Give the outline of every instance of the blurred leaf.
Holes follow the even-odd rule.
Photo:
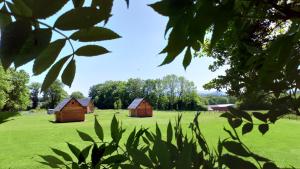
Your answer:
[[[0,29],[4,28],[4,27],[12,22],[12,19],[10,15],[4,14],[8,12],[8,10],[4,4],[0,11]]]
[[[104,139],[104,135],[102,126],[100,125],[96,117],[95,116],[94,129],[96,134],[101,141],[105,140]]]
[[[16,21],[11,23],[7,25],[2,29],[1,30],[0,49],[1,65],[6,69],[11,65],[14,60],[15,56],[17,56],[19,53],[22,47],[28,38],[31,31],[31,25],[29,21],[22,20],[18,20]]]
[[[37,57],[40,53],[48,47],[52,36],[52,32],[51,29],[36,29],[30,33],[29,36],[22,47],[19,53],[16,57],[14,61],[15,66],[18,67],[23,65],[31,61]]]
[[[261,133],[264,134],[269,130],[269,125],[267,124],[260,124],[258,128]]]
[[[266,162],[265,164],[264,162],[263,169],[279,169],[279,167],[277,167],[274,163],[270,162]]]
[[[105,150],[105,145],[103,144],[98,148],[96,143],[94,143],[92,151],[91,158],[92,166],[94,167],[99,164],[99,161],[100,163],[102,157],[103,157]]]
[[[139,169],[141,168],[137,166],[132,164],[122,164],[121,166],[120,164],[121,169]]]
[[[227,154],[226,154],[221,157],[222,164],[223,163],[228,167],[231,169],[240,169],[238,168],[247,169],[257,169],[257,167],[252,163],[248,161],[242,159],[238,157]]]
[[[253,127],[253,124],[251,123],[247,123],[243,125],[242,129],[242,133],[243,135],[252,131]]]
[[[164,16],[169,16],[170,14],[170,9],[168,1],[164,0],[157,2],[153,4],[150,4],[149,6],[158,13]]]
[[[60,156],[66,161],[73,161],[71,156],[65,152],[62,151],[54,148],[51,148],[54,153]]]
[[[61,165],[65,165],[64,164],[61,160],[54,156],[50,155],[40,155],[41,158],[49,164],[46,164],[54,168],[60,168],[57,166]]]
[[[230,152],[236,155],[237,155],[245,157],[249,157],[250,155],[250,153],[241,145],[242,144],[234,141],[225,141],[224,143],[223,141],[223,146]]]
[[[240,126],[241,125],[243,121],[239,118],[232,118],[234,119],[229,118],[228,121],[232,128],[236,128]]]
[[[33,71],[34,75],[38,75],[40,74],[50,67],[55,61],[62,49],[65,45],[66,40],[64,39],[59,39],[51,43],[50,44],[46,49],[44,49],[36,59],[33,66]]]
[[[265,114],[258,112],[253,112],[253,116],[260,120],[264,122],[267,122],[267,116]]]
[[[46,75],[45,79],[44,79],[41,89],[41,91],[46,91],[49,87],[57,78],[60,71],[65,63],[70,57],[71,56],[67,56],[63,58],[53,65],[49,71]]]
[[[117,120],[115,115],[114,115],[112,120],[111,123],[111,129],[110,127],[111,131],[111,136],[114,141],[117,141],[119,136],[119,133],[118,128],[119,124]]]
[[[16,14],[26,17],[30,17],[32,16],[32,12],[30,8],[25,4],[23,0],[13,0],[13,3],[15,7],[18,12]]]
[[[90,150],[92,146],[93,145],[88,145],[90,146],[85,147],[80,153],[78,157],[78,164],[85,163],[87,157],[88,157]]]
[[[170,168],[170,155],[167,147],[166,142],[162,141],[163,140],[156,139],[153,146],[153,150],[156,155],[162,169],[163,168]]]
[[[72,59],[69,63],[65,69],[62,74],[62,82],[70,87],[71,87],[73,81],[75,76],[76,68],[76,64],[74,59]]]
[[[76,50],[75,54],[79,56],[88,56],[86,57],[92,56],[96,56],[108,53],[110,52],[106,49],[100,46],[94,45],[85,45],[87,46],[80,47],[80,48]]]
[[[77,132],[82,140],[85,141],[94,142],[93,138],[87,134],[78,130],[77,131]]]
[[[92,0],[92,6],[96,6],[101,8],[99,9],[105,14],[103,14],[105,18],[105,24],[107,23],[109,18],[111,15],[112,8],[113,4],[113,0]]]
[[[183,65],[185,69],[190,65],[192,58],[191,49],[189,48],[191,47],[187,48],[184,58],[183,63]]]
[[[137,149],[129,149],[128,153],[132,156],[132,160],[137,163],[149,168],[153,167],[151,160],[148,158],[146,154],[141,151]]]
[[[80,41],[81,42],[88,42],[95,41],[110,40],[120,38],[120,36],[116,33],[109,29],[101,27],[90,27],[92,28],[82,29],[74,33],[70,36],[71,39]]]
[[[105,19],[104,13],[97,9],[98,8],[88,7],[79,7],[68,11],[59,17],[56,21],[54,25],[56,27],[62,30],[74,30],[78,29],[87,28],[91,27],[99,23]]]
[[[81,151],[79,151],[81,150],[77,148],[77,147],[70,143],[67,143],[68,146],[71,151],[75,156],[77,158],[78,158]]]
[[[101,163],[102,164],[118,164],[126,161],[127,159],[127,157],[125,155],[121,154],[116,154],[118,155],[113,155],[109,157],[108,158],[103,160]]]
[[[160,139],[162,138],[161,131],[157,123],[156,124],[156,137]]]
[[[53,15],[61,9],[68,1],[68,0],[31,0],[23,0],[26,5],[32,10],[32,14],[34,17],[35,18],[44,19],[49,17]],[[47,5],[47,7],[44,6]]]
[[[85,0],[72,0],[73,5],[75,8],[82,7],[84,3]]]

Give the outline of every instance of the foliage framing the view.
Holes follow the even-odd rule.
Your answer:
[[[98,25],[101,23],[107,23],[111,15],[113,0],[94,0],[85,2],[84,0],[14,0],[10,1],[6,0],[1,0],[0,5],[2,5],[0,12],[0,23],[1,35],[0,56],[2,66],[7,70],[13,63],[15,67],[19,67],[29,62],[34,60],[33,71],[34,75],[38,75],[50,68],[46,76],[42,85],[42,91],[46,90],[57,78],[64,65],[67,65],[62,72],[61,79],[64,84],[71,86],[76,72],[76,65],[75,56],[82,56],[91,57],[109,53],[109,50],[101,46],[89,43],[97,41],[110,40],[120,38],[118,34],[107,28]],[[71,52],[57,61],[56,60],[67,43],[70,46]],[[85,42],[83,46],[75,49],[72,43],[76,41]],[[50,17],[56,19],[53,25],[49,25],[47,22]],[[54,33],[62,38],[51,40]],[[62,8],[67,11],[58,16]],[[67,3],[72,3],[73,7],[69,4],[69,9],[66,9]],[[128,6],[129,1],[126,0]]]
[[[213,71],[224,65],[230,65],[224,76],[220,76],[204,86],[207,89],[225,89],[229,95],[235,96],[242,100],[246,101],[250,98],[255,98],[256,103],[266,100],[270,100],[271,104],[268,112],[264,115],[267,121],[274,123],[278,119],[286,114],[294,114],[299,115],[300,101],[298,94],[300,86],[300,57],[299,53],[300,25],[299,19],[300,15],[300,8],[299,1],[289,0],[218,0],[214,1],[210,0],[162,0],[150,5],[155,11],[169,19],[166,28],[166,35],[168,35],[168,44],[161,53],[166,53],[167,55],[162,65],[170,63],[180,54],[185,52],[183,63],[184,68],[188,66],[192,60],[192,56],[191,52],[195,52],[196,56],[201,55],[206,55],[215,58],[215,63],[209,67]]]
[[[119,144],[125,131],[119,121],[114,116],[111,123],[111,142],[106,142],[104,138],[104,132],[96,117],[94,127],[97,138],[96,140],[88,134],[77,130],[80,137],[83,141],[89,142],[88,146],[81,150],[71,143],[67,143],[72,155],[54,148],[51,149],[57,156],[49,155],[41,155],[42,163],[53,168],[60,168],[62,167],[76,169],[117,168],[127,169],[144,168],[177,168],[196,169],[200,168],[207,169],[237,168],[250,169],[277,169],[278,167],[270,160],[254,153],[244,144],[237,133],[236,129],[239,125],[231,125],[231,130],[224,128],[225,131],[229,133],[230,137],[219,141],[216,149],[211,149],[208,145],[200,129],[200,125],[198,122],[199,113],[198,112],[189,127],[192,133],[192,138],[188,138],[184,133],[181,126],[181,115],[179,115],[175,122],[175,127],[170,121],[167,127],[166,139],[163,138],[160,128],[157,124],[155,134],[146,128],[134,129],[130,134],[124,146]],[[76,158],[72,158],[73,154]]]

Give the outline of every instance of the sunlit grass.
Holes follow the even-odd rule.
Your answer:
[[[65,142],[70,142],[79,147],[83,147],[89,143],[81,141],[75,130],[80,130],[90,134],[96,139],[93,129],[94,114],[87,114],[85,122],[69,123],[53,123],[54,115],[46,115],[46,112],[40,113],[29,113],[23,112],[21,115],[12,117],[6,122],[0,125],[0,169],[16,169],[37,168],[42,169],[47,167],[37,163],[40,159],[38,155],[52,154],[50,147],[68,151]],[[275,125],[270,125],[270,131],[263,137],[256,129],[251,133],[242,138],[250,148],[263,155],[275,161],[281,166],[288,167],[290,164],[296,167],[300,167],[300,120],[294,120],[282,119]],[[147,127],[153,130],[156,123],[162,127],[162,133],[166,135],[166,127],[169,120],[174,121],[179,112],[161,111],[155,111],[153,118],[129,118],[127,110],[121,110],[116,115],[126,129],[124,136],[121,142],[123,143],[132,129],[139,126]],[[228,136],[223,130],[223,126],[227,126],[226,120],[218,117],[219,113],[207,112],[200,115],[200,124],[203,132],[211,147],[215,146],[219,137],[223,138]],[[116,111],[112,110],[96,110],[96,115],[104,129],[105,135],[105,139],[110,139],[110,122]],[[189,133],[188,127],[194,116],[194,112],[183,112],[183,117],[182,126],[185,127],[185,131]]]

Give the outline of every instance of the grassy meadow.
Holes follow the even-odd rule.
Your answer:
[[[0,169],[25,169],[29,168],[34,169],[36,168],[43,169],[47,167],[37,162],[41,159],[37,155],[52,154],[50,147],[64,150],[68,149],[65,142],[69,142],[81,148],[89,143],[81,141],[76,132],[77,129],[88,133],[97,138],[93,131],[93,122],[94,114],[86,115],[86,122],[66,123],[53,123],[54,115],[46,115],[46,112],[34,113],[22,112],[21,115],[9,118],[7,122],[0,124]],[[241,138],[247,143],[247,145],[258,153],[276,161],[276,163],[283,167],[288,167],[291,165],[300,169],[300,120],[281,119],[276,125],[270,125],[270,131],[263,137],[257,130]],[[129,134],[135,126],[143,126],[151,129],[155,129],[155,123],[160,124],[163,133],[166,134],[166,127],[169,120],[174,121],[178,113],[172,112],[155,111],[153,118],[129,118],[127,110],[121,110],[116,116],[122,122],[123,126],[126,130],[122,141],[124,142],[127,138]],[[207,112],[200,115],[200,122],[203,132],[211,146],[215,146],[219,137],[223,138],[227,136],[223,130],[223,126],[227,126],[225,119],[218,117],[219,113]],[[104,129],[106,139],[110,139],[110,122],[115,111],[113,110],[97,110],[95,113]],[[190,122],[193,120],[194,112],[183,112],[183,117],[182,126],[186,128],[188,133],[189,131],[187,128]]]

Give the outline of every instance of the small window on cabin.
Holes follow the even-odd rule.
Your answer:
[[[71,104],[74,104],[74,101],[72,101]]]

